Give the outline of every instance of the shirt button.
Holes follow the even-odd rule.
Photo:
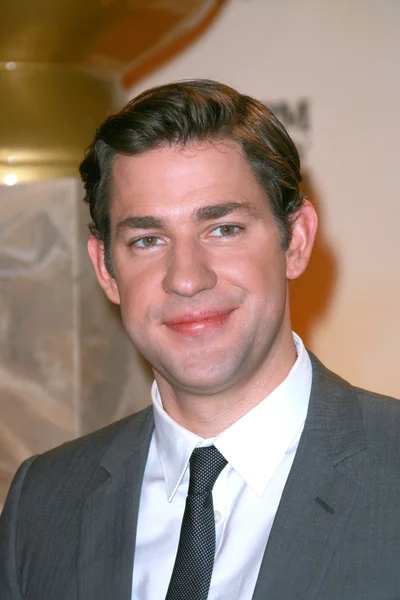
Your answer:
[[[215,523],[218,524],[222,519],[222,515],[219,511],[215,511],[214,514]]]

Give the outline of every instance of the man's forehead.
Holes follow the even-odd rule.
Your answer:
[[[197,202],[200,198],[203,204],[216,203],[243,198],[255,192],[258,185],[247,162],[243,157],[240,147],[229,139],[216,142],[193,143],[184,147],[178,146],[164,146],[133,156],[116,156],[113,163],[111,193],[113,200],[117,202],[127,200],[131,203],[140,203],[143,199],[146,203],[151,199],[158,203],[181,197],[187,203]]]
[[[125,155],[117,154],[114,158],[112,166],[112,177],[122,177],[126,179],[131,172],[136,177],[144,175],[149,171],[154,175],[164,176],[166,172],[158,171],[159,167],[168,166],[168,174],[172,179],[175,174],[179,178],[186,170],[188,176],[202,169],[202,175],[206,170],[211,174],[215,173],[225,167],[234,175],[238,166],[247,171],[251,170],[240,146],[233,140],[223,140],[192,142],[185,145],[162,145],[135,155]]]

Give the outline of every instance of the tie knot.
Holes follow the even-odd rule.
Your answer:
[[[196,448],[193,452],[190,459],[190,477],[188,493],[196,495],[211,493],[215,482],[227,462],[226,460],[214,445],[205,447]]]

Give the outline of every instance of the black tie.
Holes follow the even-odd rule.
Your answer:
[[[213,567],[215,551],[215,530],[212,491],[214,484],[220,473],[227,463],[225,459],[214,446],[195,448],[190,460],[190,476],[188,494],[181,529],[179,544],[176,559],[167,594],[166,600],[207,600]]]

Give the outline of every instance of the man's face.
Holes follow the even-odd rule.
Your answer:
[[[279,232],[270,210],[267,197],[255,179],[237,144],[229,141],[193,144],[183,149],[179,147],[164,147],[136,156],[118,156],[113,166],[113,187],[110,211],[112,255],[114,267],[114,277],[104,275],[102,284],[109,298],[120,305],[124,325],[133,343],[152,365],[157,375],[176,390],[205,395],[221,392],[250,381],[268,369],[287,345],[290,328],[287,299],[288,253],[282,250]]]

